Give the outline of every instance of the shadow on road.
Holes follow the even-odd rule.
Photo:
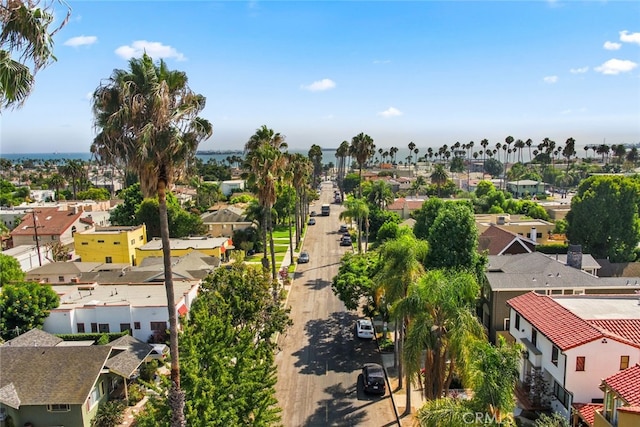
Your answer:
[[[362,367],[363,362],[376,361],[376,347],[375,342],[368,340],[361,340],[355,337],[355,322],[357,317],[354,313],[346,312],[334,312],[326,319],[316,319],[308,321],[305,326],[305,332],[309,340],[309,344],[292,354],[299,359],[294,365],[300,368],[300,373],[312,375],[325,375],[327,371],[342,372],[354,372],[354,378]]]
[[[367,414],[364,409],[368,406],[373,404],[381,398],[374,398],[369,402],[358,406],[354,405],[353,394],[361,395],[361,381],[358,377],[356,384],[352,384],[346,388],[340,383],[327,388],[324,391],[331,396],[331,397],[318,402],[318,407],[314,414],[309,417],[303,425],[307,427],[345,426],[354,426],[363,425]]]

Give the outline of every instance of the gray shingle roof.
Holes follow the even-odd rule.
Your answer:
[[[4,343],[3,346],[22,347],[52,347],[63,341],[62,339],[39,329],[34,328]]]
[[[129,378],[133,375],[140,365],[153,349],[151,345],[143,342],[129,335],[125,335],[105,345],[113,348],[112,356],[107,361],[106,366],[115,373],[124,377]]]
[[[0,364],[2,371],[0,378],[0,390],[13,384],[22,405],[71,404],[83,404],[89,395],[111,351],[111,347],[105,346],[73,347],[17,347],[2,345],[0,349]]]

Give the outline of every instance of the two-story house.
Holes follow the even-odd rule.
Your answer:
[[[478,315],[487,330],[490,340],[495,342],[497,336],[509,330],[509,321],[510,313],[507,300],[532,291],[545,295],[604,294],[632,294],[636,291],[640,291],[640,278],[599,278],[579,268],[567,264],[539,252],[488,257]],[[584,262],[579,262],[581,267],[592,271],[591,257],[583,256]]]
[[[537,370],[552,389],[551,408],[569,419],[573,402],[590,402],[602,398],[601,380],[640,362],[640,314],[637,295],[598,295],[548,296],[531,292],[511,299],[507,303],[510,308],[510,334],[524,349],[520,367],[520,381],[524,381]]]
[[[136,253],[135,249],[145,245],[147,241],[145,224],[138,226],[119,226],[101,227],[79,232],[74,235],[75,251],[82,261],[87,262],[116,263],[124,263],[136,266]]]
[[[221,206],[215,209],[210,208],[208,212],[202,214],[201,216],[203,223],[207,230],[207,235],[214,237],[232,237],[235,230],[242,230],[254,226],[253,222],[247,219],[243,209],[238,208],[230,205],[228,206]]]
[[[11,237],[13,242],[13,246],[37,244],[43,246],[53,243],[59,243],[66,246],[74,243],[73,235],[77,232],[87,230],[93,228],[93,221],[86,218],[85,214],[81,211],[75,210],[58,210],[58,208],[36,208],[31,212],[24,215],[19,225],[11,231]]]

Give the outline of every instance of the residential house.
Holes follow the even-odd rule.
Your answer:
[[[0,346],[0,358],[3,370],[0,376],[0,423],[10,418],[13,425],[57,425],[90,426],[99,404],[107,400],[128,398],[127,382],[137,375],[140,365],[145,363],[153,350],[152,346],[127,335],[101,346],[93,345],[94,341],[65,341],[39,329],[32,329]]]
[[[14,257],[18,262],[22,270],[26,272],[52,262],[53,257],[51,247],[45,246],[40,248],[35,245],[21,245],[3,251],[2,254]]]
[[[601,380],[640,362],[640,314],[637,295],[599,295],[549,296],[530,292],[506,301],[510,309],[509,333],[524,348],[523,357],[520,363],[520,381],[525,382],[526,378],[537,370],[552,389],[551,408],[569,419],[573,402],[591,402],[602,397],[600,388]]]
[[[220,188],[220,191],[227,197],[231,195],[232,193],[240,191],[244,191],[245,187],[245,180],[224,180],[226,181],[217,182]]]
[[[73,235],[77,232],[87,230],[93,227],[93,221],[86,219],[82,212],[76,210],[66,211],[59,210],[56,208],[43,208],[34,210],[23,217],[19,225],[11,231],[11,235],[13,242],[13,246],[26,245],[33,245],[36,241],[42,246],[55,243],[59,243],[66,246],[73,244]]]
[[[509,255],[535,252],[536,242],[518,234],[501,228],[491,224],[485,231],[480,234],[478,241],[478,251],[482,253],[486,251],[487,255]]]
[[[522,215],[513,215],[501,213],[499,214],[475,214],[475,220],[478,227],[479,233],[483,233],[488,228],[493,225],[524,237],[538,244],[544,244],[556,242],[551,237],[556,224],[539,219],[535,219]]]
[[[21,222],[23,218],[27,213],[28,208],[20,207],[4,207],[0,209],[0,219],[4,225],[8,230],[12,230]]]
[[[597,273],[599,277],[640,277],[640,262],[633,262],[613,263],[606,259],[598,259],[597,261],[600,266],[600,268]]]
[[[83,274],[91,272],[103,271],[108,270],[113,270],[119,273],[129,268],[129,264],[106,264],[102,262],[54,262],[26,271],[25,280],[41,283],[57,284],[65,284],[82,281]]]
[[[146,230],[145,224],[136,226],[121,226],[99,227],[74,234],[75,251],[82,261],[87,262],[122,263],[136,266],[136,253],[135,249],[144,245],[147,243]]]
[[[506,184],[506,189],[517,198],[523,197],[527,195],[540,195],[545,194],[545,183],[540,181],[530,180],[519,180],[515,181],[508,181]]]
[[[387,206],[388,211],[397,213],[401,219],[406,219],[410,218],[410,214],[414,211],[420,209],[424,203],[428,199],[424,198],[399,198]]]
[[[603,408],[595,412],[594,427],[635,427],[640,426],[640,365],[636,365],[603,380],[601,388],[604,392],[604,399]]]
[[[170,239],[171,256],[176,257],[182,256],[194,251],[198,251],[206,255],[223,259],[227,259],[228,255],[227,251],[233,249],[233,244],[231,239],[226,237],[219,237],[197,236],[198,237],[175,238]],[[162,242],[160,238],[154,238],[141,247],[136,247],[136,258],[140,264],[146,257],[160,257],[163,255],[162,250]]]
[[[485,269],[485,280],[483,284],[480,305],[478,314],[489,335],[490,340],[495,342],[497,335],[504,335],[509,329],[508,325],[510,312],[506,302],[510,299],[532,291],[545,295],[604,294],[632,294],[636,291],[640,291],[639,278],[599,278],[580,269],[560,262],[539,252],[504,256],[489,256],[487,265]],[[586,259],[587,255],[579,255]]]
[[[37,426],[75,426],[90,427],[92,418],[96,415],[100,403],[109,399],[108,385],[111,381],[111,374],[103,369],[111,353],[111,346],[64,347],[44,344],[33,336],[24,337],[27,333],[0,346],[0,357],[2,373],[0,377],[0,412],[16,426],[30,425]]]
[[[227,206],[222,206],[218,209],[210,208],[209,211],[201,215],[202,220],[207,230],[207,235],[213,237],[232,237],[235,230],[242,230],[254,226],[253,222],[248,220],[243,210],[234,206],[229,205]]]

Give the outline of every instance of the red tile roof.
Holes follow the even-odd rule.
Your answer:
[[[640,406],[628,406],[626,407],[618,407],[617,410],[618,411],[631,413],[640,414]]]
[[[403,210],[404,205],[406,201],[408,207],[411,211],[415,210],[420,209],[426,200],[407,199],[403,198],[398,198],[392,203],[387,206],[387,210]]]
[[[602,330],[607,331],[615,335],[619,336],[639,345],[640,343],[640,318],[636,319],[590,319],[586,321]]]
[[[584,421],[591,427],[594,425],[595,416],[595,412],[603,408],[603,404],[583,403],[574,403],[572,408],[575,408],[578,413],[580,417]]]
[[[607,386],[609,388],[616,392],[619,396],[631,406],[640,406],[640,365],[636,364],[635,366],[631,367],[605,379],[604,382]]]
[[[36,223],[38,227],[37,231],[38,235],[60,235],[66,231],[77,220],[81,217],[82,212],[74,214],[74,211],[60,211],[56,208],[40,208],[36,210]],[[12,236],[28,236],[36,234],[33,227],[33,213],[28,213],[23,218],[21,222],[11,233]]]
[[[603,337],[603,333],[593,326],[556,302],[550,297],[532,292],[507,300],[507,303],[538,330],[563,351],[567,350]]]

